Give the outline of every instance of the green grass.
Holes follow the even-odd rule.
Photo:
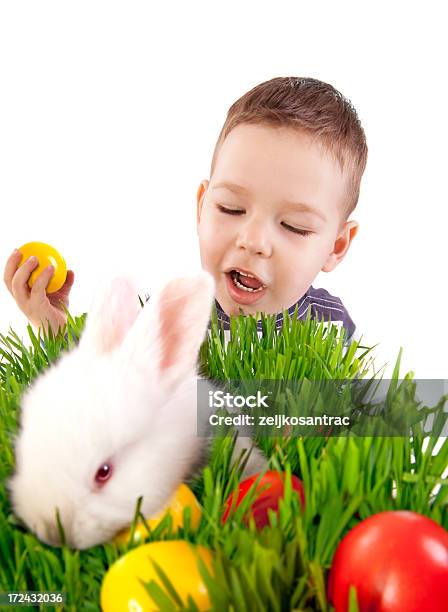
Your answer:
[[[148,541],[183,538],[207,546],[215,552],[214,576],[203,570],[214,610],[261,611],[331,611],[326,596],[326,579],[336,547],[345,533],[362,519],[383,510],[408,509],[424,514],[448,529],[448,481],[442,475],[448,463],[448,441],[439,442],[438,454],[433,454],[438,436],[424,438],[419,422],[415,422],[410,437],[268,437],[257,440],[269,459],[269,467],[297,475],[304,483],[306,504],[304,513],[287,477],[286,496],[277,515],[271,514],[271,526],[258,533],[254,524],[244,528],[240,519],[252,500],[250,494],[225,526],[221,523],[224,501],[236,488],[245,459],[232,466],[231,461],[234,437],[215,438],[208,466],[190,483],[203,508],[203,519],[196,533],[187,527],[174,532],[168,517],[151,534]],[[67,329],[55,336],[44,337],[44,348],[30,326],[26,344],[11,330],[0,339],[0,591],[64,591],[67,595],[66,610],[80,611],[97,610],[102,579],[108,567],[131,546],[108,544],[83,551],[52,548],[41,543],[21,526],[12,513],[4,483],[15,464],[11,444],[17,426],[21,393],[31,381],[79,339],[86,315],[69,319]],[[372,349],[353,342],[347,346],[335,327],[327,327],[309,319],[304,322],[287,319],[281,331],[276,334],[274,317],[262,317],[263,335],[257,334],[255,318],[241,316],[232,319],[232,336],[228,345],[214,316],[210,335],[200,349],[201,370],[212,378],[221,380],[282,378],[288,380],[365,378],[372,367]],[[399,412],[415,411],[417,402],[400,391],[399,354],[391,384],[388,406]],[[175,600],[152,583],[148,588],[164,610],[176,609]],[[446,399],[441,398],[439,419]],[[412,383],[412,373],[403,377]],[[195,610],[193,602],[188,609]]]

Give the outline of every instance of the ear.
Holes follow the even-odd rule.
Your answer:
[[[87,316],[86,326],[80,341],[80,347],[86,348],[98,355],[109,353],[121,345],[128,331],[136,319],[141,309],[136,288],[130,279],[125,277],[116,277],[111,280],[105,282],[96,295]]]
[[[202,210],[203,205],[206,193],[208,188],[209,182],[208,180],[203,180],[200,184],[198,188],[197,195],[197,224],[199,224],[201,216]]]
[[[360,225],[355,221],[344,222],[343,227],[335,241],[333,250],[330,254],[321,270],[325,272],[330,272],[340,263],[346,254],[353,239],[356,235]]]
[[[150,375],[156,376],[157,381],[168,390],[196,371],[198,352],[207,330],[214,294],[214,282],[212,276],[203,270],[200,274],[191,277],[174,279],[164,286],[158,297],[154,296],[144,308],[141,316],[126,339],[127,349],[127,359],[131,360],[147,381]]]
[[[214,284],[211,276],[207,273],[202,273],[195,277],[174,280],[167,284],[161,293],[158,303],[159,331],[158,337],[160,346],[159,361],[159,372],[163,374],[174,367],[186,371],[195,367],[200,346],[204,338],[210,316],[211,307],[214,291]]]

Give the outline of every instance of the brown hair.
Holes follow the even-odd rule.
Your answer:
[[[226,119],[215,146],[211,164],[212,175],[220,147],[231,130],[240,124],[248,123],[266,125],[277,127],[290,127],[314,137],[323,147],[338,160],[342,173],[346,168],[348,181],[345,208],[346,218],[350,215],[358,202],[361,179],[366,165],[368,152],[365,134],[355,109],[349,100],[331,85],[313,78],[285,77],[277,77],[257,85],[232,104],[228,111]]]

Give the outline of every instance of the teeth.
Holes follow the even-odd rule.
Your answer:
[[[248,276],[253,278],[257,278],[255,276],[237,271],[232,271],[231,276],[233,281],[236,286],[244,291],[249,292],[259,292],[265,288],[265,285],[263,285],[257,289],[250,288],[246,287],[239,282],[237,277],[238,273],[244,276]]]
[[[238,270],[238,273],[243,276],[254,278],[256,278],[255,276],[248,273],[243,272]]]

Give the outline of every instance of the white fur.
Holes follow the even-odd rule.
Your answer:
[[[197,381],[196,362],[199,348],[206,332],[214,291],[212,277],[203,271],[197,276],[172,280],[141,309],[135,287],[127,278],[116,278],[102,288],[92,306],[79,344],[43,373],[23,395],[21,407],[21,426],[15,443],[16,469],[8,484],[14,511],[44,542],[60,545],[55,512],[58,507],[67,545],[78,548],[86,548],[109,540],[132,520],[137,498],[143,496],[142,513],[150,517],[162,508],[175,489],[197,466],[206,449],[206,439],[197,437]],[[97,470],[106,460],[113,463],[113,472],[109,481],[100,486],[94,482]],[[254,452],[245,473],[252,473],[265,465],[260,453]],[[239,439],[237,452],[246,444]]]

